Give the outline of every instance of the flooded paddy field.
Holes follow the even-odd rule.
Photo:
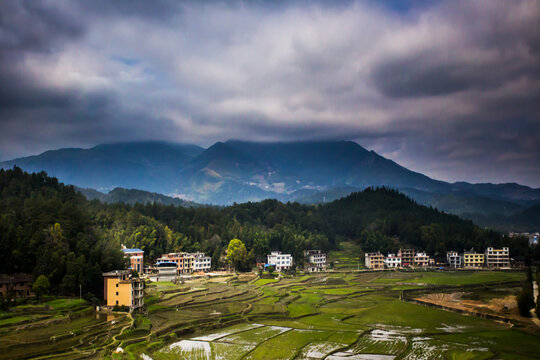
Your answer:
[[[540,334],[532,321],[524,318],[516,325],[469,316],[411,303],[401,300],[403,289],[420,289],[444,287],[455,286],[457,294],[462,286],[493,284],[486,290],[468,289],[463,299],[492,302],[499,296],[505,297],[513,295],[513,288],[497,288],[496,283],[522,280],[526,277],[521,272],[338,272],[271,279],[258,279],[252,276],[222,278],[218,281],[201,279],[183,284],[151,283],[146,287],[145,312],[134,316],[118,313],[113,321],[105,316],[96,317],[92,309],[85,305],[59,310],[25,313],[23,309],[4,318],[0,326],[0,358],[11,359],[46,356],[50,358],[171,359],[314,359],[343,360],[364,359],[379,360],[402,359],[535,359],[540,355]],[[46,322],[68,315],[69,320],[57,323]],[[122,352],[112,353],[120,347]]]

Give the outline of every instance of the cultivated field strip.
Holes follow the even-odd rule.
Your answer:
[[[2,354],[9,354],[10,359],[25,358],[36,354],[54,356],[58,358],[143,358],[147,360],[178,359],[317,359],[340,360],[363,359],[379,360],[402,359],[445,359],[449,358],[482,359],[493,357],[505,358],[505,354],[512,353],[523,358],[536,358],[540,351],[540,337],[533,331],[524,332],[500,323],[420,306],[400,300],[401,287],[425,289],[428,282],[433,288],[489,282],[519,280],[524,274],[499,272],[483,273],[383,272],[357,273],[349,271],[283,278],[240,281],[235,277],[209,281],[202,279],[179,285],[160,283],[150,284],[146,289],[147,311],[132,318],[117,314],[115,320],[103,318],[97,319],[93,313],[69,319],[52,326],[45,325],[57,316],[67,316],[70,310],[63,313],[34,311],[35,320],[20,317],[20,323],[6,323],[0,329]],[[500,292],[491,290],[478,298],[490,298]],[[50,341],[52,334],[62,334],[53,345]],[[123,347],[124,354],[110,354],[118,347]],[[22,332],[15,337],[8,332],[17,328]],[[24,342],[16,345],[15,338]]]

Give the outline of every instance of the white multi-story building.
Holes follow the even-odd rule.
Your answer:
[[[194,259],[193,262],[193,271],[196,272],[205,271],[205,272],[210,270],[211,266],[211,258],[205,255],[205,253],[194,253],[190,255],[192,255]]]
[[[293,264],[293,259],[292,255],[288,254],[283,254],[279,251],[274,251],[276,252],[271,252],[271,254],[267,256],[267,263],[270,265],[274,266],[274,267],[276,271],[287,270],[291,268]]]
[[[509,248],[504,246],[502,249],[495,249],[492,247],[488,247],[485,252],[485,263],[487,267],[495,267],[499,268],[504,267],[510,267]]]
[[[447,254],[447,262],[451,268],[461,268],[462,266],[462,257],[458,252],[454,251],[448,251]]]
[[[319,250],[306,250],[305,255],[307,264],[306,265],[306,270],[310,272],[325,271],[326,269],[327,259],[326,254]]]
[[[205,253],[200,252],[194,253],[186,253],[183,252],[179,253],[168,253],[157,259],[157,266],[161,263],[168,262],[172,262],[176,263],[177,267],[177,272],[180,274],[188,274],[194,272],[206,271],[210,270],[211,266],[211,257],[206,256]]]
[[[401,256],[398,256],[395,254],[390,253],[384,260],[384,263],[387,268],[396,268],[401,267],[402,261],[402,260]]]

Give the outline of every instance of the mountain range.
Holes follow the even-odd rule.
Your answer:
[[[267,198],[305,203],[317,203],[331,201],[370,186],[385,186],[398,189],[419,203],[475,220],[482,226],[497,219],[514,217],[540,202],[540,190],[513,183],[501,184],[472,184],[464,182],[450,183],[433,179],[420,173],[412,171],[351,141],[297,142],[264,143],[230,140],[216,143],[206,149],[196,145],[155,142],[137,142],[105,144],[88,149],[71,148],[48,151],[38,155],[1,162],[0,167],[10,168],[16,165],[29,172],[45,171],[63,182],[105,193],[119,187],[103,201],[115,202],[119,199],[137,198],[146,201],[162,194],[198,203],[224,205],[236,202],[257,201]],[[150,196],[130,190],[129,195],[125,189],[135,189],[158,193]],[[184,205],[193,203],[160,199],[166,203]],[[100,198],[99,194],[86,190],[88,198]]]

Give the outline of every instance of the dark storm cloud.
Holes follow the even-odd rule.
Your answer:
[[[512,4],[505,2],[494,1],[485,3],[463,2],[457,8],[451,4],[442,6],[429,18],[421,19],[420,23],[427,27],[434,26],[432,22],[437,22],[440,27],[445,29],[440,35],[441,41],[419,51],[410,51],[385,60],[376,66],[373,76],[374,83],[385,95],[398,98],[403,97],[437,96],[470,90],[486,90],[501,87],[506,83],[523,76],[540,80],[540,33],[538,29],[540,24],[540,12],[537,5],[529,2],[529,7],[525,7],[526,2]]]
[[[39,1],[3,1],[0,7],[0,25],[1,29],[0,46],[0,54],[4,57],[20,55],[19,51],[23,52],[30,51],[41,51],[45,52],[52,51],[54,47],[60,45],[63,40],[77,38],[82,34],[83,30],[81,22],[65,11],[61,11],[51,4]]]
[[[354,139],[412,169],[444,180],[517,181],[540,187],[540,118],[540,4],[536,1],[411,1],[403,3],[342,1],[337,3],[297,1],[268,2],[122,1],[0,1],[0,160],[65,146],[90,146],[101,142],[157,139],[208,144],[229,138],[266,141],[328,139]]]

